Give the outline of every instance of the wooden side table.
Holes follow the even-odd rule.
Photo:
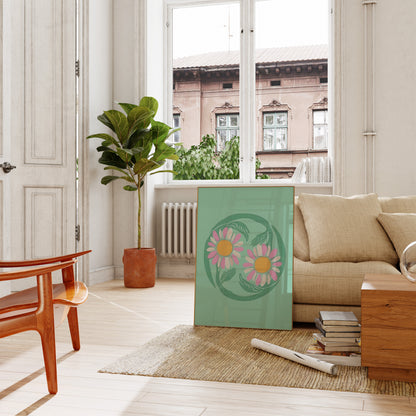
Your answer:
[[[404,277],[400,275],[367,274],[364,279],[361,290],[362,328],[361,338],[362,342],[362,366],[368,366],[368,378],[383,380],[392,380],[412,382],[416,381],[416,284],[410,282]]]

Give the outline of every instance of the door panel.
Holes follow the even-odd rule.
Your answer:
[[[46,0],[25,1],[25,39],[24,43],[25,55],[25,163],[62,165],[63,161],[62,151],[64,134],[63,127],[63,111],[64,103],[62,85],[63,78],[64,58],[62,48],[62,1]],[[46,113],[50,117],[45,117]]]
[[[24,201],[25,211],[25,248],[26,258],[36,259],[35,258],[53,257],[61,255],[65,244],[62,233],[56,231],[64,228],[64,222],[63,217],[65,204],[63,200],[64,192],[63,188],[25,187],[25,197]]]
[[[10,145],[2,158],[17,166],[15,170],[0,178],[7,184],[5,204],[11,205],[3,210],[11,233],[5,237],[10,245],[8,259],[32,259],[55,256],[75,251],[75,221],[76,215],[75,192],[76,155],[75,48],[75,31],[76,25],[75,0],[3,0],[6,47],[5,60],[5,78],[10,86],[10,94],[3,95],[10,106],[4,109],[5,126],[3,139]],[[18,290],[28,285],[13,281],[12,288]]]

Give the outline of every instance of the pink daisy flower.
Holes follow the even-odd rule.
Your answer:
[[[256,285],[264,286],[266,283],[270,284],[272,280],[277,282],[278,274],[280,271],[279,267],[283,264],[279,261],[281,256],[277,256],[278,250],[262,244],[263,245],[257,245],[252,251],[248,248],[247,253],[246,261],[243,265],[247,274],[247,280],[250,281],[254,279]]]
[[[218,231],[214,230],[208,244],[208,257],[212,262],[212,264],[217,266],[222,269],[228,269],[234,265],[239,265],[240,252],[243,251],[243,243],[241,240],[241,234],[236,232],[230,228],[226,227]]]

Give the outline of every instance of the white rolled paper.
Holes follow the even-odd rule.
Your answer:
[[[323,361],[317,359],[297,352],[292,350],[288,349],[254,338],[251,341],[251,345],[256,348],[263,350],[270,353],[281,357],[298,363],[327,373],[332,375],[336,375],[338,370],[336,365],[334,364]]]

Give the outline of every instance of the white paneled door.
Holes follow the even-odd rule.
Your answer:
[[[0,198],[2,221],[2,258],[31,259],[61,255],[75,250],[76,186],[76,96],[75,92],[76,30],[76,0],[2,0],[2,44],[3,56],[2,96],[1,163],[7,162],[16,167],[7,174],[0,169]],[[15,285],[16,290],[21,285]]]

